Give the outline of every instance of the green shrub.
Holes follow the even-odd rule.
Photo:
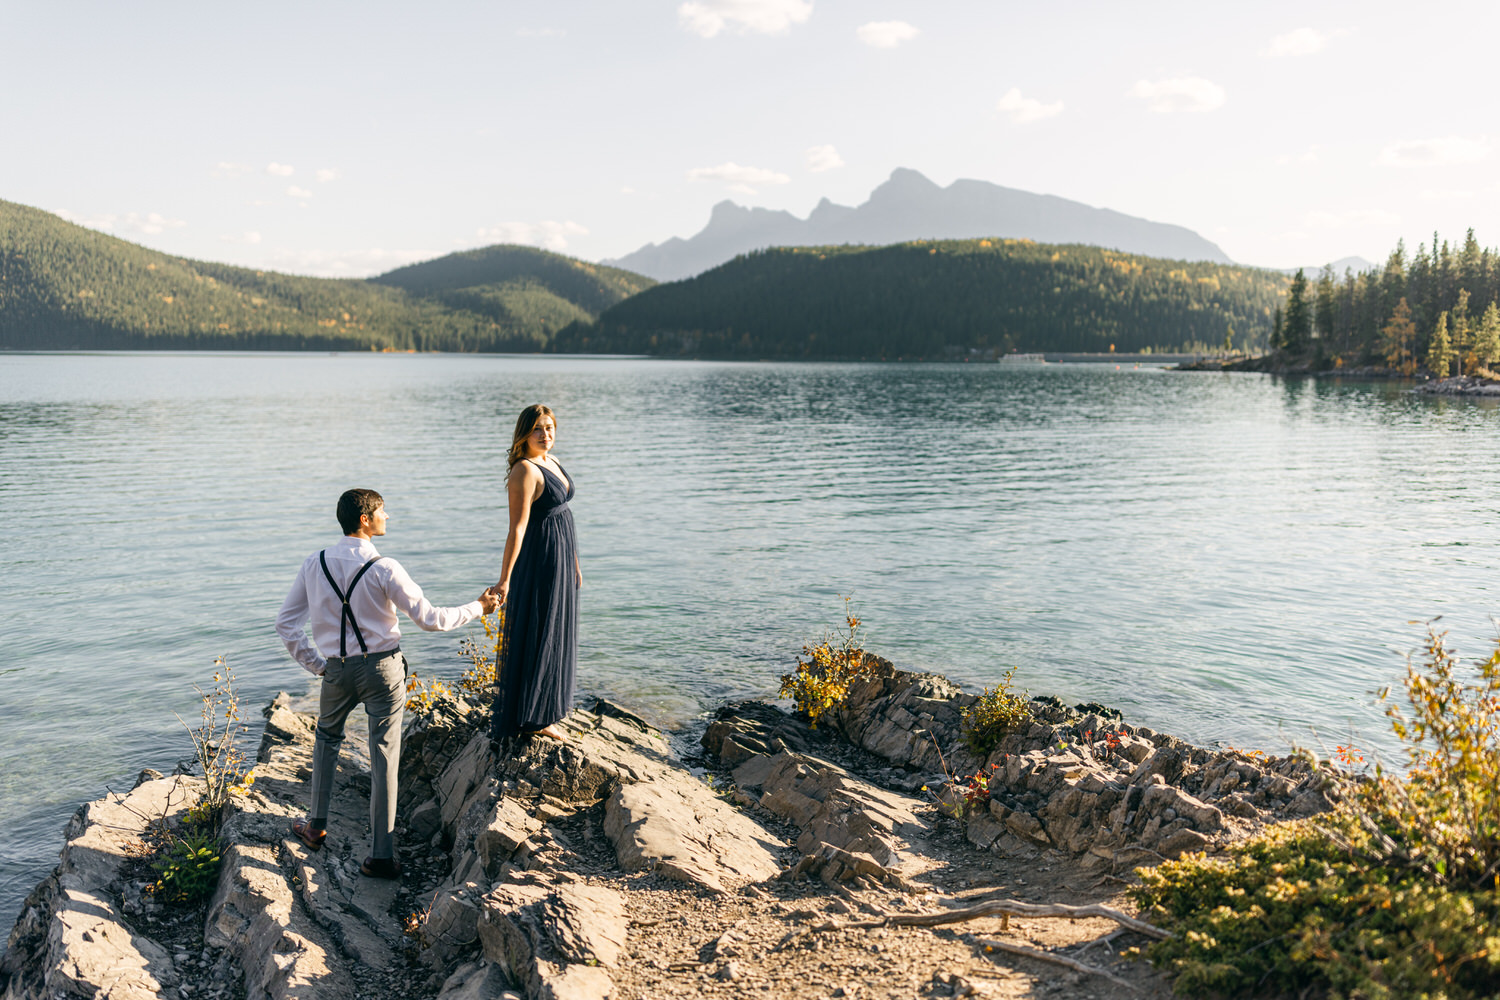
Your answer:
[[[1175,937],[1151,945],[1151,961],[1173,973],[1176,992],[1190,996],[1295,993],[1311,986],[1348,998],[1446,997],[1452,1000],[1495,995],[1500,939],[1492,938],[1500,912],[1494,892],[1452,892],[1414,875],[1367,866],[1357,854],[1371,836],[1351,813],[1342,810],[1323,822],[1305,820],[1274,826],[1217,859],[1195,854],[1139,872],[1144,884],[1131,892],[1147,917],[1174,929]]]
[[[981,758],[988,755],[1005,735],[1016,731],[1031,721],[1032,717],[1028,701],[1024,694],[1017,695],[1011,691],[1015,670],[1013,666],[1006,673],[1000,685],[992,689],[987,687],[975,703],[962,710],[961,732],[964,743],[970,751]]]
[[[1148,950],[1153,961],[1174,973],[1177,992],[1190,995],[1328,991],[1332,996],[1373,1000],[1404,997],[1462,1000],[1500,995],[1500,854],[1497,850],[1497,782],[1500,778],[1500,649],[1466,676],[1440,634],[1429,628],[1424,663],[1409,663],[1404,685],[1410,710],[1388,708],[1395,735],[1406,745],[1410,768],[1404,780],[1377,767],[1374,779],[1354,787],[1332,814],[1272,827],[1215,859],[1194,855],[1139,871],[1143,884],[1132,893],[1147,915],[1176,933]]]
[[[207,832],[196,832],[173,840],[165,854],[151,865],[160,875],[151,888],[153,894],[168,904],[191,905],[211,895],[216,888],[221,860],[221,848],[217,839]]]
[[[1462,670],[1445,637],[1429,624],[1425,662],[1419,667],[1409,662],[1404,683],[1410,712],[1393,703],[1386,710],[1396,736],[1406,745],[1409,768],[1405,780],[1377,765],[1375,779],[1359,788],[1355,802],[1369,824],[1379,828],[1371,854],[1382,863],[1418,871],[1440,884],[1493,890],[1500,887],[1500,642],[1488,659],[1474,663],[1472,673]],[[1389,701],[1389,688],[1380,692],[1381,701]]]
[[[806,715],[814,729],[824,713],[843,704],[852,683],[867,673],[866,654],[858,631],[862,622],[850,607],[850,598],[845,597],[845,627],[829,634],[817,646],[805,646],[802,653],[809,658],[805,661],[799,657],[795,672],[781,676],[779,696],[792,698],[798,711]]]

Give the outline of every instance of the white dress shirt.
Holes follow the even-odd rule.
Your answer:
[[[428,631],[446,631],[460,627],[483,614],[479,600],[454,608],[435,608],[423,595],[422,591],[395,559],[384,558],[370,567],[349,596],[350,607],[370,654],[397,648],[401,634],[396,611],[404,612],[417,626]],[[354,656],[363,652],[352,628],[342,622],[342,602],[324,574],[317,552],[306,559],[277,617],[276,630],[291,655],[309,672],[320,676],[326,668],[325,657],[339,656],[341,626],[347,655]],[[360,567],[379,554],[370,540],[347,535],[323,551],[332,576],[345,591]],[[303,627],[311,618],[312,641]]]

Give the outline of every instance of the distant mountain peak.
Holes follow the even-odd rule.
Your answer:
[[[1028,238],[1039,242],[1095,245],[1160,258],[1231,263],[1219,247],[1185,227],[1154,222],[1051,195],[1041,195],[977,180],[958,180],[943,188],[917,170],[898,166],[859,207],[842,206],[823,197],[804,220],[784,210],[743,207],[727,199],[713,206],[707,226],[694,236],[649,244],[619,259],[602,262],[665,281],[682,279],[708,270],[744,253],[768,247],[853,244],[884,245],[918,239],[964,239],[982,237]]]
[[[893,170],[889,178],[872,192],[871,199],[883,194],[888,196],[895,194],[906,195],[910,193],[925,193],[941,191],[942,188],[919,171],[908,168],[899,167]]]
[[[730,219],[748,217],[751,213],[751,209],[740,205],[728,198],[717,203],[712,207],[710,217],[710,225]]]

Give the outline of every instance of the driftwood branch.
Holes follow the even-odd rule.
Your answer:
[[[999,951],[1065,967],[1083,973],[1098,976],[1132,991],[1138,990],[1136,986],[1102,969],[1088,965],[1071,958],[1023,945],[1015,944],[999,940],[979,938],[975,941],[987,950]]]
[[[928,927],[988,917],[1001,917],[1007,921],[1011,917],[1060,917],[1072,919],[1100,917],[1112,920],[1124,928],[1154,939],[1164,939],[1172,936],[1168,931],[1104,905],[1033,904],[1007,899],[984,902],[973,906],[937,913],[884,913],[873,919],[847,922],[828,921],[811,928],[816,932],[821,932],[889,926],[913,926]]]

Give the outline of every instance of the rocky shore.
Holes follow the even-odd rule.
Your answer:
[[[409,721],[403,747],[398,839],[406,871],[398,884],[359,876],[367,835],[368,761],[356,741],[344,744],[326,847],[313,853],[288,835],[288,822],[304,810],[314,722],[280,695],[268,708],[251,791],[234,797],[220,833],[225,847],[217,891],[204,909],[178,915],[145,895],[144,841],[153,822],[178,822],[200,793],[196,778],[146,775],[131,793],[84,805],[69,825],[59,867],[26,900],[1,969],[5,1000],[50,1000],[60,997],[346,1000],[369,997],[484,998],[842,997],[1171,995],[1168,982],[1135,955],[1156,930],[1133,919],[1120,894],[1135,869],[1187,851],[1216,850],[1268,822],[1329,809],[1339,782],[1306,760],[1206,750],[1126,722],[1105,707],[1034,700],[1034,722],[981,760],[962,748],[958,713],[975,699],[938,675],[905,673],[874,657],[872,674],[818,730],[767,703],[724,706],[693,745],[658,732],[625,709],[601,700],[565,719],[566,744],[534,739],[502,758],[484,731],[485,712],[454,698]]]
[[[1500,397],[1500,381],[1482,376],[1470,375],[1453,377],[1425,382],[1417,386],[1416,392],[1426,394],[1478,397]]]

